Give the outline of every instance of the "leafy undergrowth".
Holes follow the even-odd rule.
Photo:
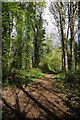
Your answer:
[[[61,73],[56,74],[53,78],[57,80],[62,80],[60,79],[64,80],[65,76],[65,73],[63,72],[59,72]]]
[[[22,85],[27,85],[29,83],[34,82],[39,79],[43,77],[44,76],[46,75],[39,70],[40,69],[34,68],[34,69],[24,70],[18,70],[16,69],[13,71],[12,72],[6,80],[4,80],[3,85],[3,87],[11,85],[13,85],[11,86],[16,85],[18,87]]]
[[[76,79],[75,81],[71,82],[67,82],[65,79],[65,74],[64,73],[60,73],[56,75],[53,79],[53,81],[55,84],[57,91],[60,91],[58,92],[62,94],[61,95],[65,101],[66,100],[72,107],[73,108],[74,108],[79,115],[80,111],[80,80],[78,79],[79,80]]]

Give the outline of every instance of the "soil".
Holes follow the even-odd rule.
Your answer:
[[[74,113],[73,115],[70,111],[69,105],[65,104],[65,100],[61,97],[61,95],[57,90],[54,84],[53,83],[53,79],[52,81],[53,74],[46,74],[46,76],[33,83],[27,85],[19,88],[13,87],[7,87],[4,89],[3,90],[3,120],[77,120]]]

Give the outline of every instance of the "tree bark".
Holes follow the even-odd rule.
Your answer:
[[[79,58],[78,62],[80,61],[80,0],[78,3],[78,55],[79,57],[78,60]],[[80,69],[80,63],[78,63],[78,67],[79,71]]]
[[[74,72],[75,68],[75,50],[74,52],[75,46],[74,33],[74,3],[72,1],[70,4],[70,32],[71,36],[70,43],[70,50],[71,62],[70,61],[71,65],[71,70],[73,70]]]
[[[67,72],[68,70],[68,57],[67,44],[67,37],[65,31],[65,20],[64,7],[62,2],[60,2],[60,9],[59,13],[60,17],[60,26],[61,30],[62,42],[62,69],[66,70],[64,71]]]

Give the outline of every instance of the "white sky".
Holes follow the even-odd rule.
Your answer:
[[[46,0],[46,7],[44,11],[43,17],[44,21],[45,19],[47,23],[48,24],[44,23],[46,27],[46,32],[48,35],[52,34],[53,36],[52,40],[53,38],[53,46],[55,47],[60,44],[60,42],[58,36],[58,32],[57,27],[52,23],[55,22],[54,17],[52,17],[51,13],[49,11],[50,0]]]

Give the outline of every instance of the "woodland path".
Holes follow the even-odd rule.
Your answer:
[[[55,87],[53,86],[55,86],[52,81],[53,74],[46,74],[46,76],[41,79],[38,80],[38,81],[28,85],[26,88],[22,88],[10,87],[4,89],[3,92],[3,109],[7,111],[8,114],[6,120],[77,120],[69,111],[69,105],[68,107],[66,103],[65,105],[65,99],[64,101],[60,94],[61,93],[58,93]]]

